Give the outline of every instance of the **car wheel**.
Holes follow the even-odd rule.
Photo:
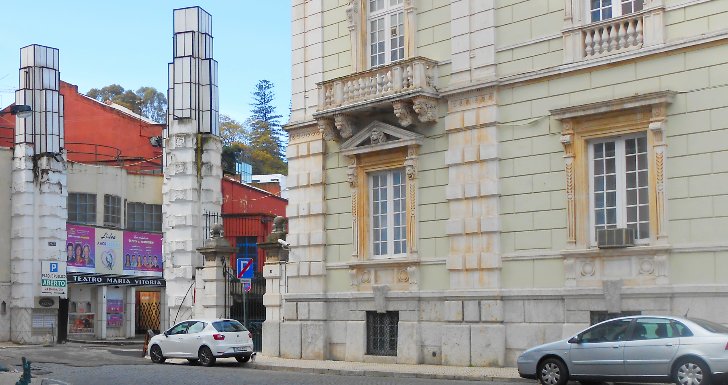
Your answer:
[[[215,363],[216,359],[213,355],[212,352],[209,347],[205,346],[203,346],[199,349],[198,353],[198,357],[199,363],[205,366],[213,366]]]
[[[150,352],[150,357],[152,361],[152,362],[160,364],[165,362],[166,358],[163,356],[161,348],[157,345],[156,344],[151,347]]]
[[[235,359],[240,363],[245,363],[249,361],[250,360],[250,356],[236,356]]]
[[[539,363],[537,370],[537,375],[539,382],[543,385],[565,385],[568,380],[568,370],[565,365],[560,359],[552,358],[548,358]]]
[[[187,359],[187,361],[188,361],[190,365],[196,365],[200,362],[199,361],[198,359]]]
[[[705,364],[700,360],[693,358],[686,358],[680,360],[675,366],[673,372],[673,380],[676,385],[709,385],[711,382],[711,374],[706,364]]]

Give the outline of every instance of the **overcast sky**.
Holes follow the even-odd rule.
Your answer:
[[[147,0],[105,1],[75,0],[69,1],[47,0],[2,1],[3,21],[0,26],[0,107],[4,107],[14,102],[14,91],[18,86],[19,51],[21,47],[31,44],[40,44],[60,49],[61,80],[77,85],[81,93],[115,83],[133,91],[142,86],[152,86],[166,94],[168,64],[172,57],[172,9],[198,5],[211,14],[214,40],[214,57],[219,63],[220,112],[243,122],[249,115],[252,90],[259,79],[271,80],[275,86],[277,112],[287,120],[290,100],[290,39],[290,0],[201,0],[194,3],[169,0]]]

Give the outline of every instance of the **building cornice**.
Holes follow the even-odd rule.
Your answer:
[[[453,84],[441,90],[440,95],[446,97],[461,93],[483,88],[509,86],[524,82],[585,70],[591,70],[600,67],[661,54],[672,51],[717,42],[728,39],[728,29],[717,31],[664,44],[633,51],[565,64],[518,74],[503,76],[497,79],[490,78],[475,82]]]

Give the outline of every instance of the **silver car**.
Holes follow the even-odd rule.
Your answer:
[[[678,385],[707,385],[728,372],[728,327],[707,320],[659,316],[632,316],[608,320],[593,326],[568,339],[531,348],[520,355],[517,361],[518,370],[521,377],[539,380],[542,385],[564,385],[568,380],[599,381],[674,382]]]

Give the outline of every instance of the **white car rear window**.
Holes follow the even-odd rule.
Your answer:
[[[219,332],[235,332],[248,331],[240,322],[233,320],[225,320],[223,321],[217,321],[212,323],[213,327]]]

